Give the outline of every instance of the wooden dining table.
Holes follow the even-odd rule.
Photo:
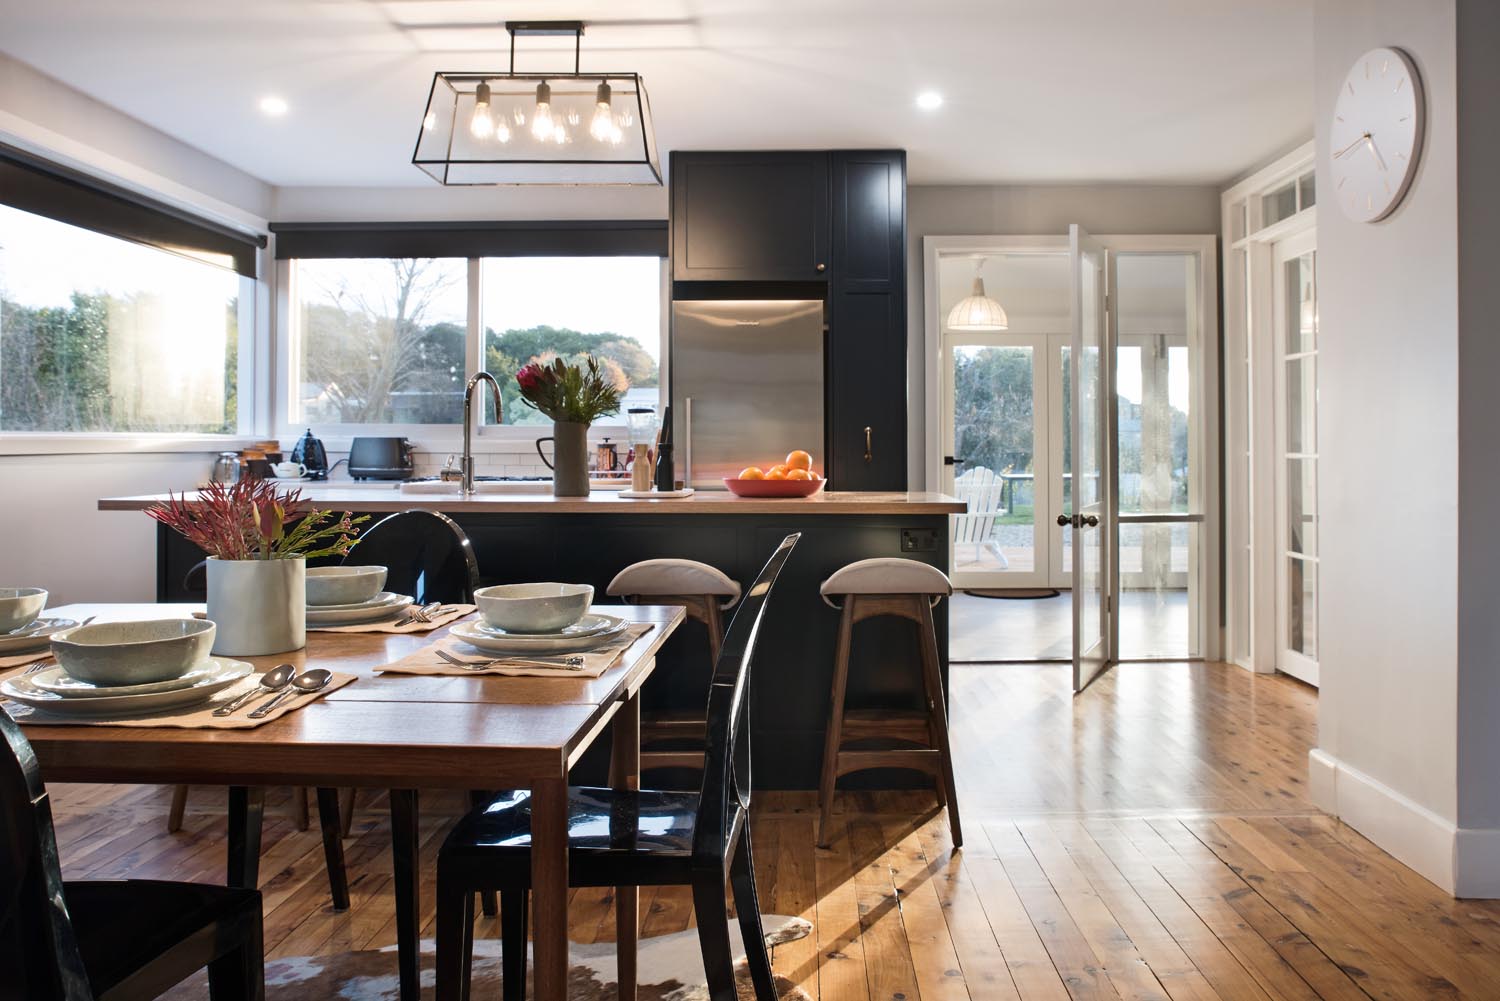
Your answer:
[[[263,787],[276,785],[368,788],[389,790],[401,999],[415,1001],[420,997],[417,789],[527,789],[531,790],[534,987],[536,1001],[562,1001],[567,994],[568,772],[585,750],[614,723],[610,783],[622,788],[638,787],[640,689],[655,667],[655,653],[685,618],[679,606],[608,606],[593,610],[653,625],[624,652],[618,664],[596,679],[559,677],[421,676],[378,673],[380,668],[445,635],[448,626],[425,634],[307,632],[307,647],[290,653],[244,658],[261,670],[286,662],[356,675],[356,681],[257,729],[233,730],[22,724],[48,782],[73,782],[219,785],[230,787],[227,847],[230,885],[257,886]],[[106,621],[189,616],[203,607],[193,604],[74,604],[48,610],[50,615]],[[621,984],[634,984],[636,894],[619,892]],[[343,862],[339,837],[324,836],[329,858]],[[319,797],[326,830],[338,828],[324,795]]]

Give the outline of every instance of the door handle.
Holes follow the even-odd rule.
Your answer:
[[[1093,515],[1088,515],[1083,518],[1083,523],[1089,527],[1097,527],[1099,523],[1098,517]]]
[[[1066,514],[1059,514],[1056,519],[1056,522],[1059,527],[1069,527],[1073,525],[1073,518]]]
[[[872,461],[872,427],[866,426],[864,429],[865,442],[864,461],[868,463]]]
[[[1085,526],[1092,527],[1097,527],[1099,523],[1098,517],[1093,515],[1084,516],[1078,515],[1071,516],[1064,514],[1058,514],[1056,521],[1058,526],[1080,528]]]
[[[944,464],[950,466],[966,463],[967,460],[961,457],[945,456],[944,459]]]

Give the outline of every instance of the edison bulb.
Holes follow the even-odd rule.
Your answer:
[[[613,118],[611,102],[611,88],[607,82],[601,82],[596,91],[596,108],[590,123],[590,133],[593,138],[601,142],[613,140],[618,131]]]
[[[543,82],[537,86],[535,107],[532,117],[531,130],[535,138],[540,141],[545,141],[553,137],[557,125],[554,121],[550,105],[550,87],[547,83]]]
[[[495,123],[490,104],[490,89],[488,85],[482,82],[476,87],[475,100],[475,107],[470,123],[470,132],[474,138],[482,140],[490,138],[495,132]]]

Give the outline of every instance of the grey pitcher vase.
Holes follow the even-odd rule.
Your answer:
[[[589,495],[587,434],[589,425],[575,422],[554,422],[552,436],[540,438],[536,442],[537,453],[545,464],[554,471],[553,494],[559,497],[576,497]],[[542,442],[553,441],[553,456],[551,460],[542,452]]]

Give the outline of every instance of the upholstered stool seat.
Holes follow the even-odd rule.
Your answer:
[[[939,807],[946,807],[954,846],[962,845],[944,697],[932,609],[953,590],[945,573],[929,564],[895,557],[860,560],[835,571],[819,588],[824,601],[841,612],[832,691],[820,785],[819,846],[827,846],[836,781],[842,775],[873,768],[902,767],[923,770],[934,777]],[[918,628],[919,665],[925,704],[920,711],[847,710],[845,706],[854,624],[880,615],[910,619]],[[886,746],[870,747],[870,740]]]
[[[688,559],[660,558],[635,563],[621,570],[607,586],[607,593],[628,603],[668,604],[683,607],[688,617],[704,624],[708,634],[708,653],[703,680],[703,699],[690,711],[642,713],[640,768],[702,768],[707,723],[702,706],[706,706],[711,666],[717,661],[724,630],[722,612],[739,602],[741,586],[714,566]]]

